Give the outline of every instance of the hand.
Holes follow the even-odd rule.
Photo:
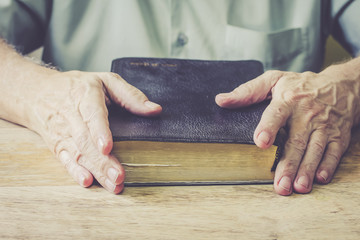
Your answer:
[[[269,71],[255,79],[240,86],[231,92],[217,95],[216,101],[219,106],[227,108],[237,108],[253,104],[271,98],[271,102],[264,112],[254,134],[254,141],[259,148],[267,148],[272,145],[279,129],[285,126],[288,130],[288,139],[285,145],[284,152],[275,171],[274,186],[275,191],[281,195],[289,195],[294,191],[300,193],[309,193],[312,189],[314,178],[318,183],[326,184],[330,182],[343,154],[349,145],[352,125],[359,123],[359,73],[351,75],[342,65],[335,65],[318,74],[310,72],[300,73],[273,71]]]
[[[58,159],[63,163],[70,174],[81,186],[88,187],[93,183],[93,176],[107,190],[116,194],[122,191],[125,174],[124,169],[115,157],[110,154],[113,144],[112,135],[109,129],[107,106],[111,102],[118,104],[135,114],[146,116],[155,115],[161,113],[161,107],[154,103],[150,102],[142,92],[124,81],[119,75],[111,73],[89,73],[74,71],[63,73],[54,71],[44,80],[37,80],[36,91],[29,91],[25,99],[31,99],[29,104],[31,110],[29,115],[30,122],[29,127],[40,134]]]

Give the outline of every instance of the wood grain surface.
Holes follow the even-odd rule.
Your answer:
[[[360,239],[360,133],[358,129],[354,131],[351,145],[344,157],[333,182],[327,186],[315,185],[311,194],[294,194],[288,197],[279,196],[274,193],[272,185],[169,187],[127,187],[121,195],[113,195],[96,185],[86,189],[77,185],[63,167],[53,156],[39,136],[25,128],[0,120],[0,239]]]

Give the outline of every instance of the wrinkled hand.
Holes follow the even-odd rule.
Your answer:
[[[288,130],[288,139],[285,145],[284,152],[276,169],[274,181],[274,190],[281,195],[289,195],[294,191],[300,193],[307,193],[311,191],[314,179],[320,183],[325,184],[330,182],[343,154],[349,145],[352,125],[359,123],[359,81],[352,79],[337,66],[333,66],[318,74],[310,72],[298,73],[275,71],[269,71],[255,79],[240,86],[231,92],[220,94],[216,97],[216,101],[219,106],[227,108],[235,108],[250,105],[271,98],[271,102],[264,112],[254,134],[254,141],[259,148],[266,148],[272,145],[279,129],[285,126]]]
[[[135,114],[146,116],[156,115],[162,111],[160,106],[148,100],[142,92],[124,81],[119,75],[111,73],[88,73],[76,71],[62,73],[58,72],[54,73],[45,81],[40,81],[36,87],[37,89],[36,95],[31,97],[31,127],[42,136],[56,156],[65,166],[74,179],[82,186],[87,187],[91,185],[94,177],[100,184],[110,192],[117,193],[122,191],[125,174],[124,170],[118,160],[110,154],[113,145],[111,133],[109,129],[107,106],[111,101],[118,104]]]

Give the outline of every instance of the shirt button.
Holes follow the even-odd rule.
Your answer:
[[[177,44],[175,45],[179,46],[183,46],[187,44],[189,40],[188,37],[189,36],[187,36],[183,33],[179,33],[177,40]]]

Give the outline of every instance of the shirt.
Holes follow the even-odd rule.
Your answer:
[[[345,8],[342,7],[349,1],[341,0],[327,1],[311,0],[143,0],[0,0],[0,35],[22,52],[27,53],[40,46],[44,45],[43,60],[56,66],[62,70],[109,71],[112,59],[122,57],[161,57],[218,60],[236,60],[253,59],[261,61],[266,69],[275,69],[299,72],[306,71],[320,71],[323,62],[325,35],[335,30],[344,45],[355,55],[359,54],[360,29],[359,24],[360,0],[355,0]]]

